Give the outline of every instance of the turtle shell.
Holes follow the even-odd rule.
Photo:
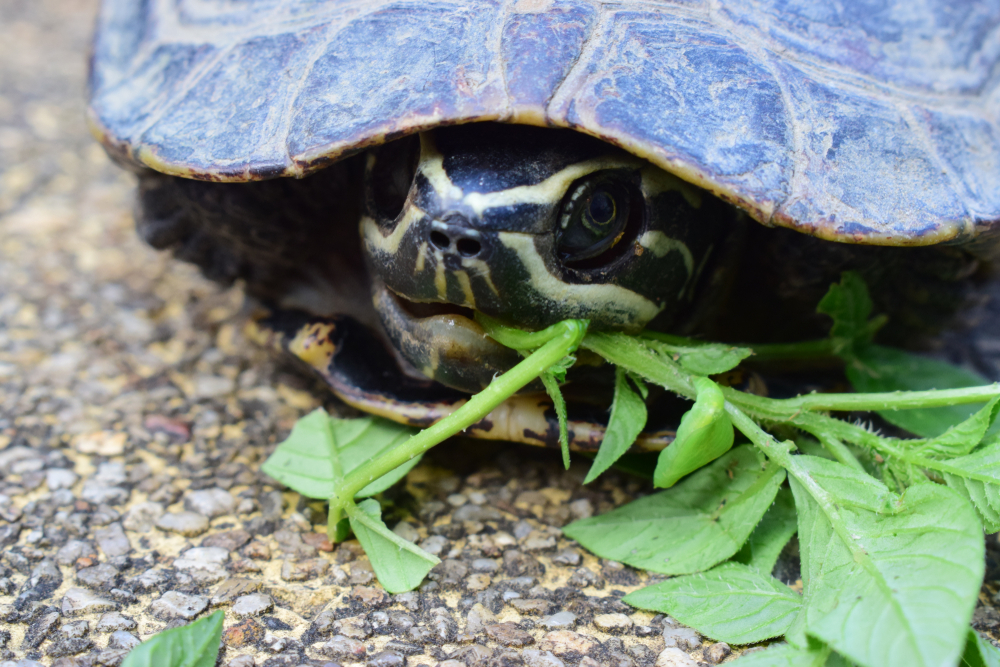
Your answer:
[[[189,178],[234,182],[306,175],[363,148],[439,125],[486,120],[572,128],[621,146],[741,207],[763,224],[791,227],[826,239],[883,245],[919,245],[970,240],[1000,225],[1000,3],[971,0],[846,0],[834,4],[803,0],[590,1],[586,0],[459,0],[428,3],[378,0],[151,0],[104,0],[92,62],[90,121],[108,151],[125,162]]]

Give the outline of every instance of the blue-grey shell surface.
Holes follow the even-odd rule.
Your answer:
[[[1000,225],[1000,2],[994,0],[673,0],[223,0],[103,0],[91,68],[90,122],[97,137],[121,161],[185,177],[232,182],[306,175],[362,148],[439,125],[486,120],[572,128],[621,146],[747,210],[756,220],[839,241],[894,245],[968,241]]]

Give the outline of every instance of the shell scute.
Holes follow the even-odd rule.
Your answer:
[[[385,139],[445,124],[489,120],[570,127],[615,143],[739,205],[763,223],[787,226],[829,239],[880,244],[925,244],[969,239],[1000,224],[1000,5],[969,0],[847,0],[835,4],[785,0],[600,3],[595,0],[444,0],[430,4],[375,0],[274,0],[249,6],[230,0],[105,0],[96,39],[91,80],[91,121],[97,135],[118,159],[192,178],[235,181],[303,175]]]

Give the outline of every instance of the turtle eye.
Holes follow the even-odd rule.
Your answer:
[[[630,190],[627,185],[607,177],[599,177],[578,183],[572,188],[564,204],[557,233],[557,252],[562,263],[573,268],[596,268],[609,262],[619,254],[614,251],[625,236],[630,216]]]

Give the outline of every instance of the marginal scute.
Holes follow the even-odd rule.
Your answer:
[[[189,178],[237,182],[307,174],[364,148],[441,125],[490,120],[572,128],[620,146],[748,211],[759,222],[791,227],[827,239],[868,244],[917,245],[968,240],[1000,224],[1000,10],[994,3],[893,0],[818,5],[810,0],[647,3],[630,0],[612,5],[590,0],[515,1],[455,0],[422,6],[378,0],[313,3],[302,0],[266,3],[249,11],[227,0],[162,0],[151,4],[106,0],[99,24],[91,83],[91,126],[116,159]]]

